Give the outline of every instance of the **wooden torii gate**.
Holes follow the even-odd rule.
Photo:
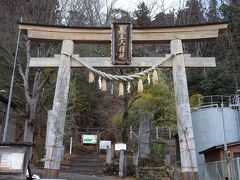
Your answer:
[[[41,42],[62,42],[62,49],[60,55],[56,55],[52,58],[40,58],[36,57],[30,59],[30,67],[45,67],[58,68],[58,72],[54,100],[52,110],[49,111],[48,116],[47,133],[46,144],[45,175],[49,177],[56,177],[60,168],[64,129],[70,78],[71,67],[83,67],[78,61],[70,58],[72,56],[93,67],[129,67],[149,67],[164,62],[159,67],[172,67],[177,112],[178,128],[178,132],[180,145],[181,161],[181,168],[183,179],[197,179],[198,168],[197,167],[196,156],[189,99],[185,67],[193,67],[197,68],[202,67],[216,67],[215,57],[192,57],[188,54],[183,54],[182,42],[194,42],[214,39],[227,28],[227,23],[216,23],[210,24],[152,28],[133,28],[132,33],[132,43],[135,44],[139,43],[143,44],[170,43],[171,54],[177,55],[170,60],[163,62],[166,59],[165,57],[133,57],[131,65],[113,65],[111,62],[111,57],[80,57],[77,55],[73,55],[74,43],[86,43],[111,44],[111,28],[93,28],[77,27],[55,26],[19,23],[19,28],[25,32],[30,40]]]

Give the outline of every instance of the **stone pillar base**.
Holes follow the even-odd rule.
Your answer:
[[[198,177],[198,173],[196,172],[184,172],[186,173],[182,173],[182,178],[180,179],[185,180],[198,180],[199,178]]]
[[[59,172],[57,169],[44,169],[44,178],[58,178]]]

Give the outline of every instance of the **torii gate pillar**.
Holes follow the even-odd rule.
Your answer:
[[[189,101],[189,97],[188,90],[186,74],[184,58],[182,43],[182,41],[178,39],[174,39],[176,40],[171,40],[171,53],[177,55],[173,59],[173,76],[175,96],[177,112],[177,121],[179,141],[180,147],[181,163],[181,167],[182,175],[184,180],[194,180],[198,179],[197,172],[198,172],[195,147],[193,131],[191,114]]]
[[[60,57],[60,61],[57,78],[55,93],[54,97],[53,108],[48,113],[47,127],[46,140],[46,153],[44,169],[44,176],[48,178],[53,178],[58,176],[58,172],[60,168],[60,164],[62,159],[63,141],[64,129],[66,113],[68,96],[69,87],[70,79],[71,65],[71,61],[70,57],[73,53],[74,44],[72,40],[63,40],[61,53]]]

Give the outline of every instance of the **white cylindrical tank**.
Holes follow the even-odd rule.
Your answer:
[[[214,146],[219,145],[226,143],[235,142],[240,140],[239,131],[239,117],[238,119],[239,114],[238,110],[233,109],[229,107],[225,107],[221,108],[217,107],[211,107],[207,108],[203,108],[193,112],[192,113],[193,128],[197,158],[198,165],[204,164],[205,163],[204,158],[204,156],[199,154],[199,152]]]

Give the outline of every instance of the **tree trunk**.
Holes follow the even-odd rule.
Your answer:
[[[127,132],[128,126],[128,117],[129,101],[129,96],[127,90],[127,82],[124,82],[124,103],[123,105],[124,109],[124,113],[122,117],[123,122],[123,126],[122,137],[123,143],[127,143],[128,139],[128,135],[127,137],[128,131]]]
[[[37,104],[38,100],[38,96],[34,98],[31,98],[30,102],[28,108],[29,106],[29,118],[25,119],[24,134],[24,136],[23,141],[26,142],[33,142],[33,138],[34,128],[34,122],[36,114]]]
[[[33,142],[33,136],[34,128],[33,126],[36,115],[37,104],[39,95],[38,89],[40,85],[40,82],[41,70],[37,70],[35,74],[35,77],[32,91],[32,95],[33,96],[29,97],[28,103],[26,107],[27,117],[25,121],[24,134],[24,142]]]

